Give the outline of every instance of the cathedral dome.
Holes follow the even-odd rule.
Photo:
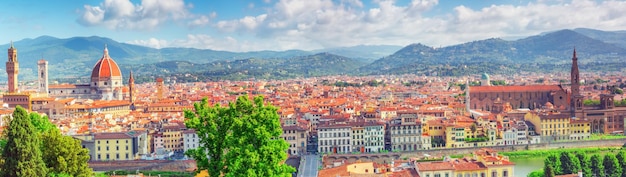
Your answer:
[[[481,79],[484,80],[489,80],[490,77],[489,76],[487,73],[483,73],[481,76]]]
[[[97,78],[101,78],[122,77],[120,68],[119,67],[113,59],[109,56],[107,47],[105,45],[104,53],[102,57],[95,65],[92,71],[91,77],[92,79]]]

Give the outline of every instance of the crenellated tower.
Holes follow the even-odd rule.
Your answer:
[[[8,60],[6,63],[6,70],[8,77],[8,93],[15,93],[19,92],[18,89],[18,80],[19,64],[17,58],[17,49],[13,47],[13,43],[11,40],[11,44],[9,49],[8,50]]]

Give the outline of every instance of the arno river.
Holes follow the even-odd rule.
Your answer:
[[[525,177],[530,173],[533,171],[543,168],[544,160],[543,158],[514,158],[516,159],[511,159],[515,164],[514,174],[515,176],[513,177]]]

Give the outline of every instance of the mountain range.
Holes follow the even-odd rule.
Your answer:
[[[436,48],[417,43],[403,47],[387,45],[365,45],[309,51],[300,50],[272,51],[234,52],[187,48],[166,48],[158,49],[118,42],[108,38],[94,36],[88,37],[75,37],[62,39],[49,36],[43,36],[33,39],[25,39],[12,43],[18,50],[18,58],[20,62],[20,77],[24,80],[34,80],[37,60],[44,58],[49,61],[49,70],[51,79],[63,82],[72,82],[87,78],[94,64],[102,55],[103,48],[106,44],[110,54],[121,67],[125,76],[131,68],[137,76],[147,81],[157,76],[183,76],[202,80],[213,79],[246,79],[250,78],[269,79],[278,79],[343,74],[360,75],[385,74],[460,75],[476,74],[482,72],[501,74],[508,74],[524,71],[534,72],[557,71],[567,69],[571,61],[572,50],[576,48],[582,71],[588,69],[621,70],[626,49],[626,31],[603,31],[591,29],[579,28],[578,29],[553,31],[516,40],[505,40],[496,38],[474,41],[456,45]],[[1,75],[0,80],[6,80],[6,75]],[[0,47],[9,48],[10,43]]]

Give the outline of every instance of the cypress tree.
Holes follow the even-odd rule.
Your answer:
[[[555,172],[553,166],[551,165],[546,165],[544,168],[544,176],[547,177],[553,177],[555,176]]]
[[[551,154],[546,158],[545,163],[546,166],[549,165],[552,167],[552,171],[553,171],[555,175],[561,175],[561,164],[560,159],[558,154]],[[548,174],[547,172],[546,174]]]
[[[581,170],[581,166],[579,160],[572,154],[568,152],[561,152],[560,155],[561,169],[561,173],[564,174],[574,174]]]
[[[583,171],[583,176],[592,176],[592,174],[590,164],[590,159],[588,155],[582,152],[577,152],[576,155],[580,163],[582,171]]]
[[[604,171],[605,175],[608,177],[620,177],[622,172],[622,169],[617,158],[616,158],[614,154],[609,154],[611,153],[607,154],[606,154],[603,161]]]
[[[616,159],[617,158],[622,169],[622,170],[626,169],[626,153],[625,151],[621,151],[616,155]],[[621,177],[626,177],[626,172],[621,171]]]
[[[590,160],[590,165],[591,171],[593,176],[602,177],[604,176],[604,168],[602,158],[597,154],[596,154],[592,156]]]
[[[39,148],[39,139],[27,113],[21,106],[17,106],[12,114],[13,118],[10,122],[9,127],[6,131],[7,141],[6,147],[3,149],[2,156],[5,161],[2,167],[2,171],[0,172],[0,176],[7,177],[23,177],[46,176],[47,172],[46,166],[42,159],[41,151]]]

